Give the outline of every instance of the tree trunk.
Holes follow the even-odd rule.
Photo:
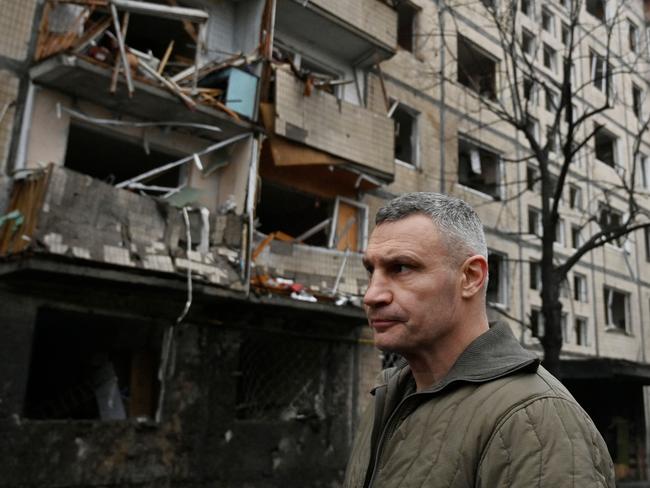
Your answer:
[[[542,294],[542,314],[544,318],[544,334],[541,339],[541,343],[544,349],[544,355],[543,364],[545,368],[555,376],[561,378],[560,355],[563,341],[562,332],[562,304],[560,301],[560,283],[553,280],[555,283],[551,286],[543,286]]]

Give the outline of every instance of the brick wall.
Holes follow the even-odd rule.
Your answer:
[[[8,155],[12,132],[14,127],[15,103],[18,92],[19,80],[14,74],[8,71],[0,71],[0,173],[6,166],[6,162]],[[0,32],[2,29],[2,23],[4,17],[0,16]]]
[[[30,39],[32,34],[34,13],[37,2],[34,0],[3,0],[1,9],[3,14],[0,17],[0,56],[8,57],[17,60],[25,60],[27,53]]]
[[[394,173],[393,146],[393,121],[386,117],[349,103],[338,100],[332,95],[320,90],[314,90],[310,96],[305,96],[303,84],[286,71],[280,69],[276,70],[276,112],[275,129],[278,134],[364,166],[389,177]]]

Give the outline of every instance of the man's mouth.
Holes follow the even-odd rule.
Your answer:
[[[370,325],[373,329],[381,331],[389,328],[401,322],[398,318],[374,318],[370,320]]]

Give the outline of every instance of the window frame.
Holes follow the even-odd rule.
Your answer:
[[[605,284],[603,287],[603,302],[605,309],[605,329],[607,330],[623,332],[627,334],[631,334],[631,295],[630,293]],[[624,328],[612,321],[614,315],[612,309],[614,297],[615,293],[620,295],[623,299],[624,311]]]
[[[502,183],[503,175],[502,159],[501,154],[471,139],[459,134],[458,141],[458,166],[457,170],[458,180],[458,184],[463,187],[479,193],[488,197],[494,200],[502,200],[504,188]],[[470,163],[469,171],[476,175],[483,175],[483,163],[481,160],[481,152],[486,153],[495,160],[486,162],[496,167],[492,168],[496,175],[494,186],[495,188],[493,192],[486,191],[480,186],[485,186],[492,185],[488,182],[477,185],[462,177],[461,165],[465,163],[461,157],[461,152],[464,151],[463,147],[469,151]],[[480,165],[481,173],[476,173],[476,159],[474,159],[473,154],[478,154],[478,164]],[[485,181],[485,177],[481,178]]]
[[[580,303],[588,303],[588,287],[587,276],[583,274],[578,272],[573,272],[573,299]]]
[[[488,264],[491,257],[499,257],[500,260],[498,274],[499,280],[498,284],[497,297],[498,301],[488,301],[488,293],[490,285],[490,280],[488,280],[488,287],[486,290],[486,300],[491,305],[498,308],[507,309],[509,306],[509,278],[508,267],[509,259],[507,254],[493,249],[488,249]]]

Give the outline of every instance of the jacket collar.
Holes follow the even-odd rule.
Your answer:
[[[536,355],[529,351],[525,350],[513,335],[509,325],[505,323],[496,323],[487,331],[473,341],[462,353],[444,378],[426,391],[433,392],[440,391],[450,384],[463,381],[475,383],[485,382],[520,371],[533,372],[537,370],[540,362]],[[389,390],[399,390],[403,391],[412,380],[410,369],[406,361],[402,360],[395,367],[385,371],[383,377],[383,381],[372,390],[382,386],[389,386]]]

